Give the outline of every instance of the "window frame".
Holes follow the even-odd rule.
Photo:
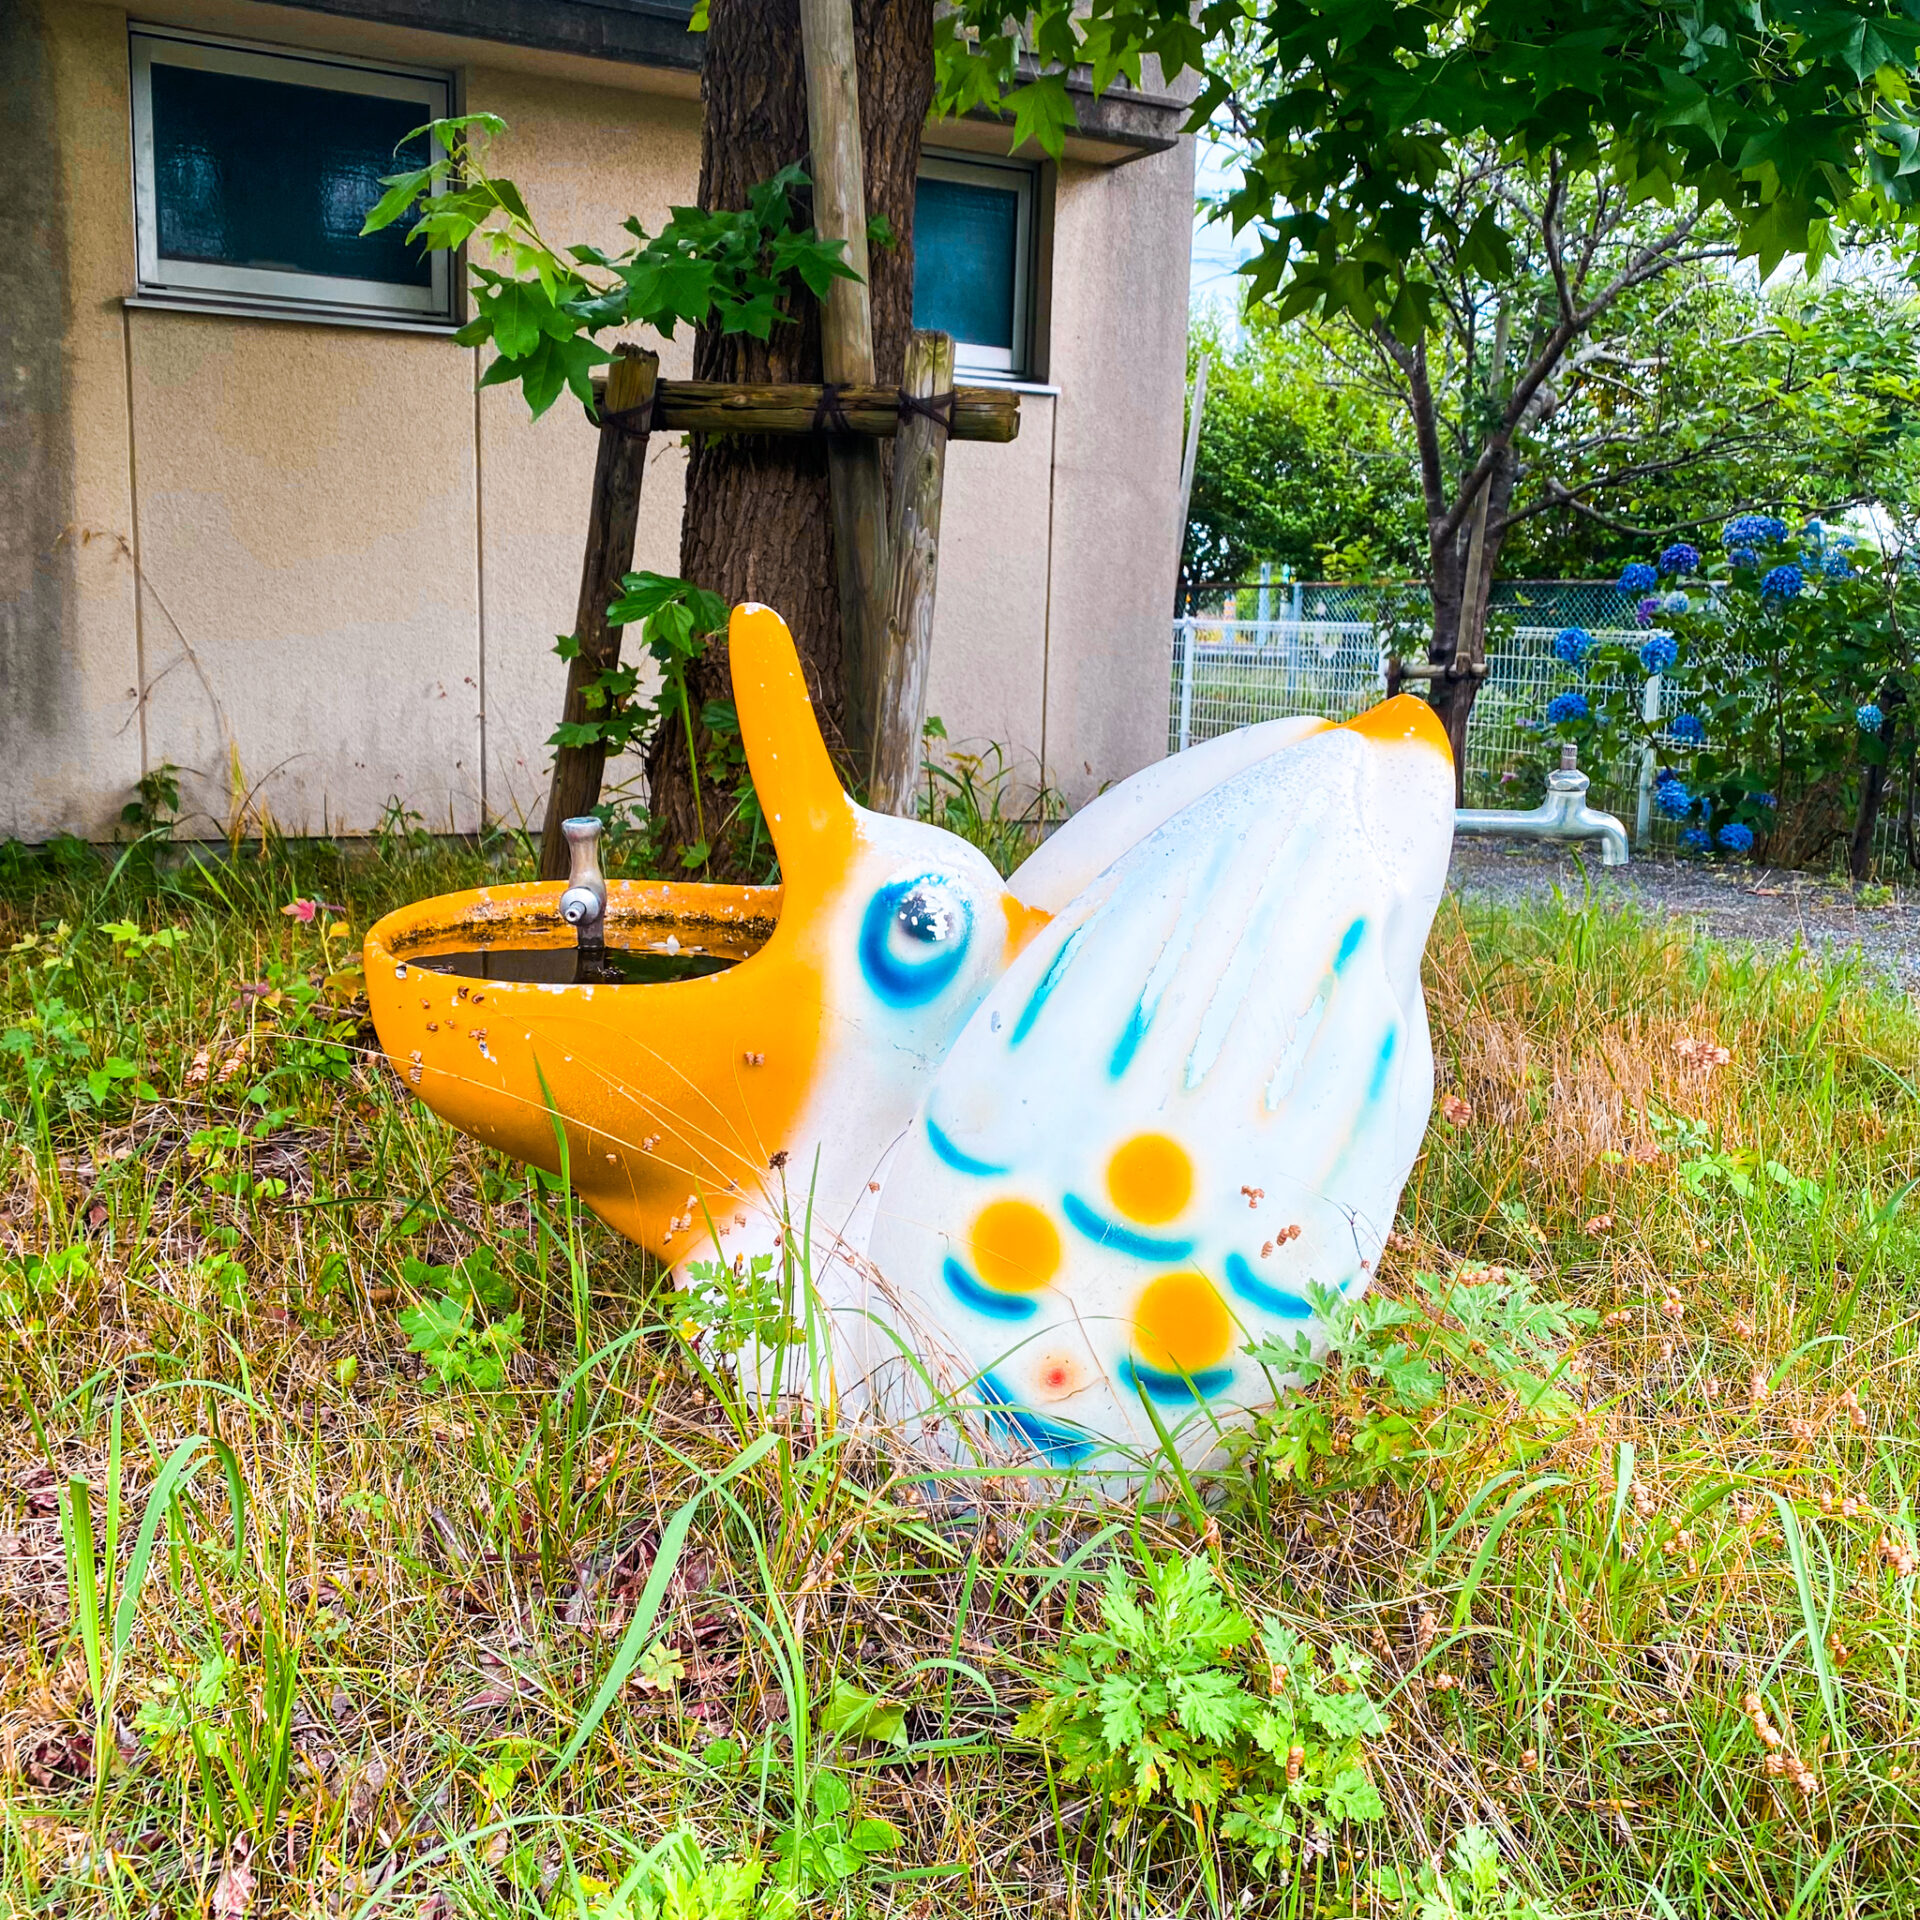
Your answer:
[[[1016,185],[1016,216],[1012,331],[1013,347],[1004,350],[955,339],[955,372],[1012,382],[1029,380],[1035,359],[1033,315],[1036,268],[1039,168],[1033,162],[923,150],[916,179],[931,178],[1004,189],[1011,179]]]
[[[421,123],[454,113],[458,78],[450,70],[381,61],[132,22],[128,28],[136,243],[136,299],[288,318],[363,320],[450,330],[458,324],[452,255],[431,252],[428,286],[217,263],[163,259],[159,253],[151,79],[156,46],[171,50],[163,63],[419,104]]]

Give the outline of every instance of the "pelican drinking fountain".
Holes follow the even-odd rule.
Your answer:
[[[567,823],[576,861],[570,883],[503,886],[424,901],[385,918],[367,935],[365,972],[381,1043],[404,1082],[453,1125],[520,1159],[557,1170],[561,1127],[573,1184],[589,1207],[686,1279],[700,1262],[739,1264],[806,1239],[807,1270],[826,1325],[835,1395],[903,1407],[929,1382],[972,1394],[1016,1446],[1061,1465],[1150,1448],[1164,1429],[1211,1447],[1222,1419],[1272,1398],[1270,1376],[1243,1351],[1250,1342],[1312,1330],[1311,1285],[1357,1294],[1368,1285],[1429,1115],[1433,1074],[1419,963],[1451,852],[1452,772],[1445,736],[1425,702],[1402,695],[1341,726],[1301,717],[1246,728],[1148,768],[1089,803],[1005,881],[975,848],[937,827],[865,812],[839,786],[785,625],[770,609],[744,605],[731,616],[730,666],[750,770],[781,864],[778,888],[604,880],[586,823]]]

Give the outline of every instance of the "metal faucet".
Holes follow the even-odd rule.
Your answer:
[[[1501,809],[1459,809],[1454,816],[1456,836],[1508,836],[1559,841],[1600,840],[1603,867],[1625,866],[1630,858],[1625,827],[1617,817],[1590,809],[1585,802],[1590,785],[1588,775],[1577,770],[1577,750],[1573,744],[1562,744],[1560,768],[1548,775],[1546,796],[1538,807],[1525,811]]]
[[[562,822],[562,832],[569,846],[570,876],[558,906],[562,918],[575,929],[580,947],[599,950],[604,944],[607,886],[600,868],[598,850],[602,824],[595,816],[569,818]]]

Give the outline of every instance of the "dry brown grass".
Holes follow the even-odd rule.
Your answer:
[[[911,1748],[839,1752],[859,1808],[897,1822],[918,1881],[854,1881],[819,1910],[1125,1913],[1205,1906],[1198,1864],[1178,1831],[1050,1791],[1043,1759],[1008,1728],[1066,1620],[1076,1571],[1149,1546],[1210,1554],[1241,1602],[1371,1649],[1394,1724],[1374,1763],[1391,1812],[1291,1886],[1253,1889],[1256,1911],[1342,1913],[1375,1862],[1418,1859],[1469,1817],[1494,1825],[1526,1879],[1569,1913],[1905,1912],[1916,1578],[1897,1569],[1913,1541],[1914,1239],[1898,1201],[1920,1172],[1913,1012],[1866,981],[1720,954],[1628,922],[1571,914],[1470,919],[1446,910],[1428,967],[1441,1088],[1467,1111],[1435,1126],[1408,1191],[1383,1284],[1500,1265],[1603,1316],[1576,1356],[1579,1418],[1543,1426],[1501,1382],[1458,1372],[1413,1471],[1361,1474],[1349,1453],[1261,1502],[1223,1479],[1210,1522],[1177,1491],[1134,1529],[995,1466],[935,1478],[899,1446],[790,1415],[779,1452],[700,1513],[656,1631],[681,1671],[625,1689],[568,1772],[541,1778],[606,1673],[674,1512],[739,1450],[752,1417],[667,1334],[620,1344],[656,1314],[642,1261],[590,1231],[586,1397],[562,1391],[582,1356],[555,1196],[439,1126],[376,1067],[262,1078],[310,1029],[233,991],[314,942],[269,915],[199,916],[185,952],[79,975],[105,1047],[136,1049],[161,1098],[34,1110],[13,1080],[0,1219],[0,1283],[11,1290],[0,1418],[0,1913],[206,1913],[244,1823],[226,1775],[154,1725],[152,1708],[218,1654],[232,1667],[202,1727],[263,1747],[267,1653],[290,1648],[298,1668],[286,1801],[248,1860],[248,1912],[544,1912],[683,1819],[721,1848],[766,1848],[791,1816],[780,1783],[840,1679],[905,1704]],[[231,1445],[248,1500],[238,1564],[222,1475],[209,1459],[138,1598],[103,1789],[92,1789],[92,1694],[75,1634],[56,1495],[77,1477],[104,1518],[111,1408],[124,1407],[123,1548],[168,1448],[196,1432]],[[435,1393],[395,1321],[423,1286],[409,1260],[445,1265],[484,1244],[515,1277],[527,1326],[502,1393]],[[1814,1791],[1768,1771],[1746,1691],[1753,1688]],[[773,1736],[780,1755],[768,1788],[702,1748]],[[1373,1403],[1350,1383],[1327,1399],[1336,1434],[1356,1433]],[[194,1057],[216,1039],[249,1064],[190,1086]],[[206,1139],[248,1112],[275,1116],[264,1136],[236,1149]],[[85,1262],[30,1283],[25,1260],[69,1247]],[[1763,1169],[1771,1158],[1822,1195],[1799,1205]],[[14,976],[13,1018],[37,1004]]]

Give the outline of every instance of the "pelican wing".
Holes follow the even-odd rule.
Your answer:
[[[877,1270],[947,1332],[1019,1434],[1058,1454],[1103,1438],[1150,1444],[1156,1423],[1209,1431],[1218,1412],[1270,1398],[1266,1375],[1241,1352],[1248,1342],[1308,1325],[1310,1282],[1355,1292],[1367,1283],[1428,1115],[1433,1077],[1418,965],[1451,845],[1451,770],[1428,718],[1400,728],[1363,723],[1300,736],[1206,788],[1102,868],[990,991],[937,1071],[885,1180],[870,1249]]]

